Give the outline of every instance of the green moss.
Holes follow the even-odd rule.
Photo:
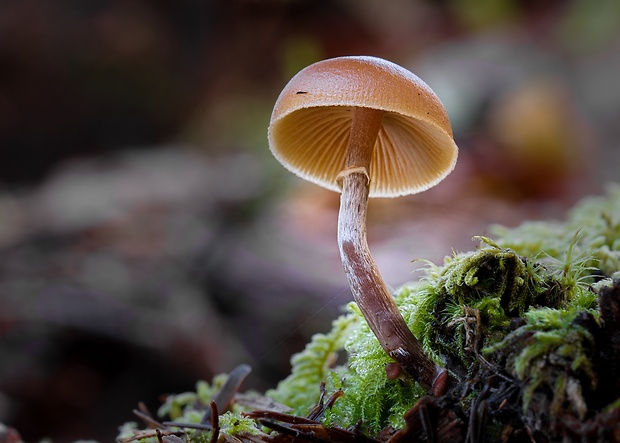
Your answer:
[[[597,297],[593,289],[604,276],[614,275],[620,268],[620,187],[611,187],[606,196],[585,199],[571,211],[566,222],[527,222],[514,229],[493,227],[494,239],[479,236],[480,246],[477,250],[454,254],[439,265],[428,263],[421,278],[396,292],[395,299],[407,323],[432,358],[463,378],[478,369],[477,353],[484,351],[485,357],[504,364],[507,370],[524,382],[524,407],[528,406],[537,393],[550,390],[554,393],[553,408],[559,408],[569,400],[574,402],[578,415],[583,414],[583,389],[593,389],[596,383],[592,366],[592,335],[578,320],[585,313],[596,313]],[[316,335],[306,349],[292,359],[292,374],[270,393],[273,398],[292,407],[299,413],[307,412],[318,400],[320,382],[326,381],[328,391],[343,390],[345,395],[338,400],[324,420],[342,427],[352,426],[361,421],[372,434],[387,425],[402,426],[402,416],[424,393],[415,383],[405,379],[388,380],[384,367],[392,361],[383,351],[356,308],[351,303],[348,313],[335,321],[331,333]],[[330,366],[330,356],[342,350],[346,350],[347,362],[335,367]],[[511,320],[520,316],[526,323],[515,330],[511,330]],[[551,359],[554,365],[542,364]]]
[[[291,360],[292,372],[287,378],[280,382],[275,390],[268,391],[267,395],[276,401],[291,407],[296,414],[305,415],[318,402],[320,394],[320,384],[326,381],[331,372],[335,371],[338,358],[338,353],[343,351],[346,342],[362,325],[359,316],[350,314],[341,316],[333,322],[331,331],[326,334],[315,334],[302,352],[294,355]],[[339,370],[344,371],[343,366]]]
[[[484,355],[491,356],[499,354],[506,358],[505,369],[523,383],[523,410],[527,412],[534,397],[537,392],[552,392],[551,410],[556,414],[565,403],[570,405],[576,417],[583,418],[587,411],[583,390],[592,390],[596,388],[597,378],[592,361],[595,353],[594,338],[587,325],[588,313],[574,309],[561,310],[545,308],[531,310],[525,316],[526,324],[510,333],[501,341],[483,350]]]
[[[613,184],[608,186],[606,195],[585,198],[570,211],[565,222],[551,222],[547,221],[527,222],[516,228],[510,229],[499,226],[492,226],[491,231],[502,247],[507,247],[524,256],[537,257],[542,261],[555,260],[565,260],[568,254],[568,245],[573,244],[571,255],[590,259],[582,265],[598,268],[600,274],[613,278],[620,269],[620,185]],[[577,241],[573,240],[576,233],[579,233]],[[592,272],[587,271],[584,276]]]
[[[219,418],[220,432],[229,435],[243,434],[246,435],[258,435],[259,433],[254,420],[243,416],[238,413],[229,412],[222,414]]]
[[[411,327],[426,349],[435,359],[451,364],[454,370],[474,370],[477,350],[500,339],[506,334],[511,318],[521,316],[531,307],[544,306],[558,308],[565,307],[582,294],[578,288],[578,281],[571,280],[561,273],[551,264],[544,265],[533,258],[521,256],[511,249],[502,247],[488,238],[480,237],[482,247],[476,251],[456,254],[446,259],[442,268],[431,264],[421,282],[403,289],[406,295],[401,303],[404,310],[410,309],[408,317]]]
[[[481,361],[514,382],[521,390],[522,411],[525,416],[538,408],[544,413],[564,411],[581,420],[587,416],[588,396],[597,386],[594,331],[598,328],[598,291],[610,284],[610,277],[620,275],[620,187],[615,186],[604,196],[585,199],[572,210],[565,222],[527,222],[514,229],[493,227],[494,239],[479,236],[480,246],[474,251],[455,253],[439,265],[428,263],[420,279],[399,289],[393,296],[406,322],[432,358],[450,371],[454,379],[467,382],[488,370]],[[327,395],[341,389],[344,393],[323,416],[324,424],[347,428],[360,426],[366,434],[375,435],[386,426],[403,428],[403,416],[426,392],[408,377],[387,377],[386,366],[394,363],[384,352],[354,303],[350,303],[345,314],[334,320],[330,332],[314,335],[304,350],[291,358],[292,373],[267,394],[276,401],[290,407],[295,415],[305,415],[318,403],[323,382]],[[213,396],[227,378],[221,376],[210,383],[198,382],[196,391],[169,397],[159,412],[173,420],[197,423]],[[219,416],[223,434],[260,432],[254,422],[244,417],[236,410]],[[478,392],[472,391],[457,401],[464,412],[477,398]],[[208,441],[209,431],[192,434],[192,441]],[[124,436],[136,430],[132,423],[121,429]]]
[[[188,392],[167,396],[165,401],[159,409],[158,414],[159,417],[167,417],[172,420],[185,421],[181,420],[186,412],[201,408],[206,409],[209,405],[211,400],[215,394],[222,386],[225,382],[227,378],[227,374],[220,374],[215,376],[211,384],[205,381],[198,381],[196,384],[196,392]]]
[[[291,375],[278,384],[277,389],[266,393],[273,399],[293,408],[296,414],[305,415],[318,402],[321,382],[326,382],[327,393],[342,389],[345,393],[325,416],[325,423],[336,423],[340,426],[347,427],[362,421],[365,429],[372,433],[381,429],[386,422],[403,423],[402,415],[415,400],[425,393],[417,384],[408,379],[388,380],[385,366],[393,361],[383,350],[368,327],[356,306],[352,302],[348,307],[349,312],[336,320],[331,331],[327,334],[316,334],[302,352],[292,357],[291,362],[293,367]],[[348,359],[344,364],[334,365],[336,353],[345,351]]]
[[[345,345],[349,360],[347,370],[334,374],[339,377],[339,382],[333,383],[337,379],[333,376],[327,388],[336,389],[342,389],[345,394],[333,407],[331,419],[336,423],[345,423],[350,426],[360,422],[371,432],[379,431],[386,423],[398,423],[403,424],[402,415],[425,391],[409,378],[397,378],[393,380],[388,379],[385,366],[394,362],[383,350],[358,311],[354,308],[353,313],[359,320],[360,325],[355,334],[350,336]]]

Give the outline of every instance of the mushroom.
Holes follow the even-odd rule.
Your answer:
[[[329,58],[308,66],[295,75],[285,87],[276,102],[271,118],[268,134],[270,148],[273,154],[285,167],[304,179],[341,194],[338,221],[338,243],[343,265],[354,299],[372,331],[385,351],[414,379],[430,390],[440,370],[424,352],[422,346],[407,326],[372,257],[367,242],[365,224],[369,197],[394,197],[421,192],[435,185],[448,175],[455,166],[458,151],[446,111],[435,93],[418,77],[400,66],[379,58],[364,56]]]

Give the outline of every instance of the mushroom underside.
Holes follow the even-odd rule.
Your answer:
[[[393,197],[421,192],[435,185],[451,172],[456,161],[457,148],[450,135],[432,123],[394,113],[386,113],[383,118],[383,125],[379,133],[373,154],[369,174],[371,178],[369,197]],[[334,191],[339,191],[336,181],[337,176],[344,168],[351,124],[352,108],[347,106],[324,108],[310,108],[298,110],[272,122],[269,131],[270,144],[274,155],[290,170],[302,178]]]

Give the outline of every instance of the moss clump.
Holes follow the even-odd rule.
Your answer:
[[[566,222],[528,222],[514,229],[493,227],[494,239],[479,236],[480,246],[474,251],[455,253],[440,265],[428,263],[421,278],[397,291],[394,298],[407,323],[432,358],[448,370],[452,379],[447,394],[433,399],[411,379],[399,373],[392,360],[384,352],[354,303],[348,304],[346,313],[334,321],[330,332],[315,335],[302,352],[292,357],[292,373],[266,395],[292,409],[293,415],[265,412],[244,416],[238,403],[219,418],[224,441],[270,441],[260,424],[282,431],[277,441],[315,441],[317,431],[328,440],[347,431],[346,442],[356,438],[355,431],[375,438],[388,427],[393,443],[430,438],[426,428],[452,441],[620,441],[620,278],[620,255],[620,187],[612,187],[605,196],[586,199],[572,210]],[[200,381],[195,392],[169,397],[159,412],[176,422],[199,423],[210,400],[225,383],[225,375],[208,384]],[[211,431],[187,429],[184,436],[192,441],[211,441]],[[126,424],[121,434],[136,435],[135,425]],[[333,393],[326,405],[324,397]]]
[[[520,409],[524,411],[542,396],[550,399],[546,403],[554,413],[564,412],[581,419],[588,409],[586,394],[597,387],[597,378],[594,363],[597,353],[592,328],[597,322],[597,294],[594,288],[598,282],[620,271],[620,187],[611,187],[606,196],[586,199],[572,210],[566,222],[528,222],[514,229],[493,227],[494,239],[479,237],[480,247],[474,251],[453,254],[440,266],[429,263],[419,281],[406,285],[395,294],[395,299],[409,326],[431,356],[461,382],[472,380],[490,370],[504,373],[521,392]],[[317,402],[319,377],[331,390],[342,389],[345,394],[325,417],[325,422],[348,428],[362,422],[368,433],[375,434],[386,426],[403,427],[402,415],[425,394],[414,382],[404,378],[389,379],[385,369],[392,361],[382,350],[354,305],[350,305],[346,314],[336,321],[331,332],[312,341],[304,352],[293,358],[292,376],[282,382],[270,395],[300,411],[308,410]],[[328,367],[323,352],[315,362],[322,370],[305,372],[302,368],[312,366],[311,350],[325,337],[338,337],[330,349],[346,349],[348,361],[338,366]],[[473,391],[458,401],[467,409],[477,394]]]
[[[598,379],[594,366],[596,352],[594,336],[595,322],[593,315],[585,311],[563,310],[542,308],[531,310],[525,314],[525,324],[509,334],[501,341],[484,349],[483,353],[487,356],[503,360],[503,367],[520,381],[523,387],[522,409],[526,415],[533,410],[551,413],[551,417],[560,416],[562,412],[568,412],[573,416],[584,419],[588,410],[585,391],[593,392],[597,385]],[[536,398],[536,407],[532,407],[532,402]]]
[[[575,310],[595,308],[596,296],[585,284],[586,273],[593,269],[585,265],[584,260],[574,254],[574,241],[570,243],[562,261],[554,259],[544,262],[537,259],[541,251],[532,257],[521,256],[511,249],[502,247],[489,238],[478,237],[482,241],[480,250],[455,255],[446,259],[443,267],[430,264],[425,275],[419,283],[401,289],[407,294],[401,303],[404,310],[410,310],[409,319],[411,328],[431,355],[448,365],[450,370],[462,376],[475,371],[480,349],[502,339],[514,319],[522,317],[529,309],[541,307]]]

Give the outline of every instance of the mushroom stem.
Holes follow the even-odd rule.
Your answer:
[[[391,357],[413,378],[425,388],[430,390],[437,375],[436,365],[426,356],[421,345],[406,324],[392,296],[388,290],[369,249],[366,236],[366,219],[369,189],[369,173],[372,156],[384,112],[365,108],[353,108],[353,120],[349,142],[345,170],[339,174],[338,181],[341,191],[341,196],[338,227],[338,242],[344,269],[354,298],[372,331],[387,354]]]

